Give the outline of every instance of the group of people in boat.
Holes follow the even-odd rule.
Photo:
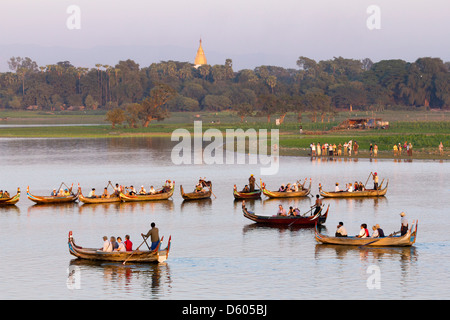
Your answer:
[[[112,251],[123,252],[132,251],[133,249],[132,248],[133,244],[130,240],[130,236],[126,234],[124,242],[121,237],[117,237],[111,236],[109,240],[107,236],[103,236],[103,246],[100,250],[100,251],[107,252],[114,252]]]
[[[298,207],[293,208],[295,207],[290,206],[288,212],[283,208],[282,204],[279,204],[279,208],[277,212],[277,216],[301,216],[300,211]],[[306,214],[306,213],[311,212],[312,216],[317,214],[321,210],[322,206],[322,200],[321,200],[319,195],[316,195],[316,200],[313,206],[311,206],[309,211],[302,215],[303,216],[307,215]]]
[[[122,241],[122,238],[120,236],[118,237],[111,236],[109,240],[107,236],[103,236],[103,247],[98,251],[109,252],[126,252],[133,251],[133,244],[130,239],[130,235],[125,235],[125,241]],[[150,238],[151,242],[149,249],[152,250],[156,249],[160,241],[159,234],[159,230],[154,222],[151,222],[151,229],[145,234],[141,233],[141,235],[145,241]]]
[[[345,189],[340,189],[339,185],[340,184],[336,182],[335,187],[335,192],[347,192],[364,191],[366,190],[365,186],[361,181],[359,182],[355,181],[354,184],[350,183],[345,184]],[[374,185],[373,190],[377,190],[378,188],[378,184],[379,182],[377,172],[373,173],[371,171],[370,175],[373,177],[373,181]]]
[[[53,189],[50,195],[51,196],[59,197],[63,197],[73,195],[73,193],[66,188],[66,189],[59,188],[61,189],[58,192],[57,189]]]
[[[211,188],[211,181],[206,181],[206,178],[202,178],[200,177],[198,182],[195,187],[194,190],[195,193],[202,193],[210,191],[203,188],[205,188],[205,187],[209,189]]]
[[[146,190],[142,184],[138,192],[133,185],[126,187],[122,186],[117,183],[115,184],[113,193],[109,194],[108,187],[105,187],[101,195],[96,195],[96,189],[92,188],[88,195],[88,198],[107,198],[118,197],[121,193],[125,193],[129,195],[151,195],[159,193],[169,192],[173,187],[173,183],[171,180],[167,180],[161,190],[156,190],[151,185],[149,191]]]
[[[354,237],[361,238],[378,238],[385,237],[384,231],[379,224],[372,225],[372,232],[371,236],[366,223],[362,223],[360,227],[360,232]],[[400,213],[401,218],[401,222],[400,235],[402,236],[406,234],[408,230],[408,221],[404,212]],[[339,222],[335,235],[337,237],[347,237],[348,234],[343,222]]]
[[[251,176],[249,178],[249,184],[244,186],[244,187],[241,192],[246,193],[250,192],[254,192],[255,190],[255,186],[256,180],[253,174],[251,174]]]
[[[280,187],[277,191],[280,192],[296,192],[304,190],[303,185],[304,187],[304,183],[302,186],[298,180],[296,183],[290,184],[292,183],[282,184]],[[305,177],[305,183],[306,181],[307,177],[306,179]]]
[[[0,190],[0,198],[10,198],[10,193],[9,195],[8,191],[4,190],[6,191]]]

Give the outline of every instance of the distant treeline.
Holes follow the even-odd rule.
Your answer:
[[[139,123],[146,125],[153,119],[160,120],[167,116],[169,111],[211,111],[232,110],[242,118],[252,115],[267,116],[269,122],[271,115],[278,114],[281,120],[288,111],[298,112],[300,121],[303,112],[309,112],[313,122],[340,109],[360,108],[378,110],[400,106],[448,109],[450,105],[450,63],[437,58],[422,57],[411,63],[401,60],[385,60],[375,63],[367,58],[363,60],[347,59],[341,57],[318,62],[306,57],[299,57],[297,63],[298,69],[287,69],[275,66],[260,66],[253,70],[247,69],[234,72],[231,59],[227,59],[223,65],[203,65],[197,68],[189,62],[165,61],[142,68],[132,60],[120,61],[114,66],[96,64],[94,69],[75,67],[68,60],[52,65],[40,66],[29,58],[13,57],[7,62],[12,72],[0,73],[0,107],[16,109],[60,110],[73,109],[94,109],[101,108],[123,114],[130,125],[135,126]]]

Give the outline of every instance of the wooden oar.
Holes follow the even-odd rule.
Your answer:
[[[365,189],[366,187],[366,183],[367,185],[368,181],[370,178],[372,174],[372,172],[370,172],[369,177],[368,177],[364,186]]]
[[[146,244],[149,250],[151,250],[151,249],[146,240],[148,238],[145,238],[145,236],[141,234],[141,235],[144,240],[144,241]]]

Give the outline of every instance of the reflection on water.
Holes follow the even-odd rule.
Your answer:
[[[149,299],[159,299],[170,294],[172,283],[169,264],[165,263],[153,264],[129,264],[123,265],[122,263],[104,262],[91,261],[76,259],[72,259],[69,265],[69,269],[73,271],[68,275],[68,280],[73,283],[75,282],[77,277],[80,277],[78,290],[83,288],[83,283],[82,279],[84,274],[88,274],[95,277],[97,281],[101,279],[107,288],[101,298],[108,299],[109,290],[123,291],[134,290],[139,290],[142,298]]]
[[[313,205],[319,184],[332,187],[336,181],[365,181],[369,173],[376,171],[381,178],[389,179],[389,188],[386,197],[365,199],[324,199],[323,204],[331,206],[323,234],[334,234],[337,223],[342,220],[349,234],[358,234],[361,223],[380,224],[386,234],[400,230],[400,212],[405,211],[410,222],[419,219],[418,238],[414,248],[352,248],[317,245],[314,236],[314,228],[281,228],[261,226],[243,217],[241,203],[233,198],[233,184],[245,185],[250,175],[260,171],[257,165],[173,165],[170,159],[172,144],[168,138],[111,139],[0,139],[0,189],[30,188],[36,194],[47,194],[62,181],[87,188],[102,188],[107,180],[124,185],[160,186],[168,179],[175,180],[177,185],[190,185],[201,176],[213,182],[215,198],[199,201],[184,202],[177,187],[171,200],[127,203],[94,204],[36,205],[23,194],[16,206],[0,207],[0,237],[2,244],[0,270],[1,298],[16,299],[102,299],[246,299],[250,297],[261,299],[330,299],[387,299],[432,299],[450,296],[450,284],[446,273],[450,266],[450,240],[447,229],[450,170],[447,162],[413,160],[409,162],[387,159],[319,158],[279,157],[280,169],[277,175],[261,177],[268,187],[297,181],[302,177],[312,177],[311,196],[295,199],[259,199],[246,201],[247,208],[261,216],[275,215],[279,205],[297,207],[304,213]],[[104,263],[96,264],[73,260],[67,248],[67,233],[71,230],[80,244],[87,247],[102,247],[102,235],[124,236],[129,233],[135,249],[142,241],[141,233],[148,231],[151,222],[155,222],[165,240],[172,235],[172,245],[168,261],[161,265],[125,265]],[[366,287],[369,266],[378,266],[381,272],[381,290],[371,290]],[[81,271],[80,289],[69,289],[65,283],[76,284],[76,275],[67,273],[68,268]]]

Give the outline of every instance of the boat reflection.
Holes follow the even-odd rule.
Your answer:
[[[183,200],[181,203],[181,210],[182,212],[187,210],[188,211],[192,209],[201,210],[206,209],[211,207],[212,203],[213,202],[211,198],[206,198],[208,199],[191,200],[189,201]]]
[[[137,286],[141,287],[144,294],[148,294],[150,298],[158,298],[170,293],[172,281],[171,277],[170,268],[166,262],[162,263],[144,264],[135,264],[129,263],[125,265],[121,263],[83,260],[81,259],[72,259],[69,264],[67,281],[68,285],[77,283],[79,289],[83,289],[83,273],[88,273],[90,277],[94,276],[99,277],[103,277],[104,282],[109,284],[113,283],[121,287],[135,288]]]
[[[78,207],[78,203],[74,202],[70,202],[69,203],[65,203],[43,204],[35,204],[27,208],[27,213],[35,215],[41,213],[46,213],[50,212],[59,214],[72,213],[76,212],[76,211]]]
[[[315,259],[319,260],[319,259],[332,257],[340,260],[344,259],[348,256],[359,254],[361,261],[367,260],[370,258],[376,260],[380,260],[388,258],[388,260],[392,260],[393,258],[398,257],[400,261],[416,261],[418,257],[417,250],[415,246],[409,247],[365,247],[338,245],[320,244],[316,244],[315,249]]]
[[[78,207],[78,212],[81,213],[85,212],[88,213],[94,212],[107,213],[111,213],[112,211],[121,213],[140,212],[143,210],[153,213],[160,212],[161,210],[172,211],[174,207],[174,204],[172,200],[158,200],[154,201],[130,202],[101,203],[95,204],[84,204]]]

